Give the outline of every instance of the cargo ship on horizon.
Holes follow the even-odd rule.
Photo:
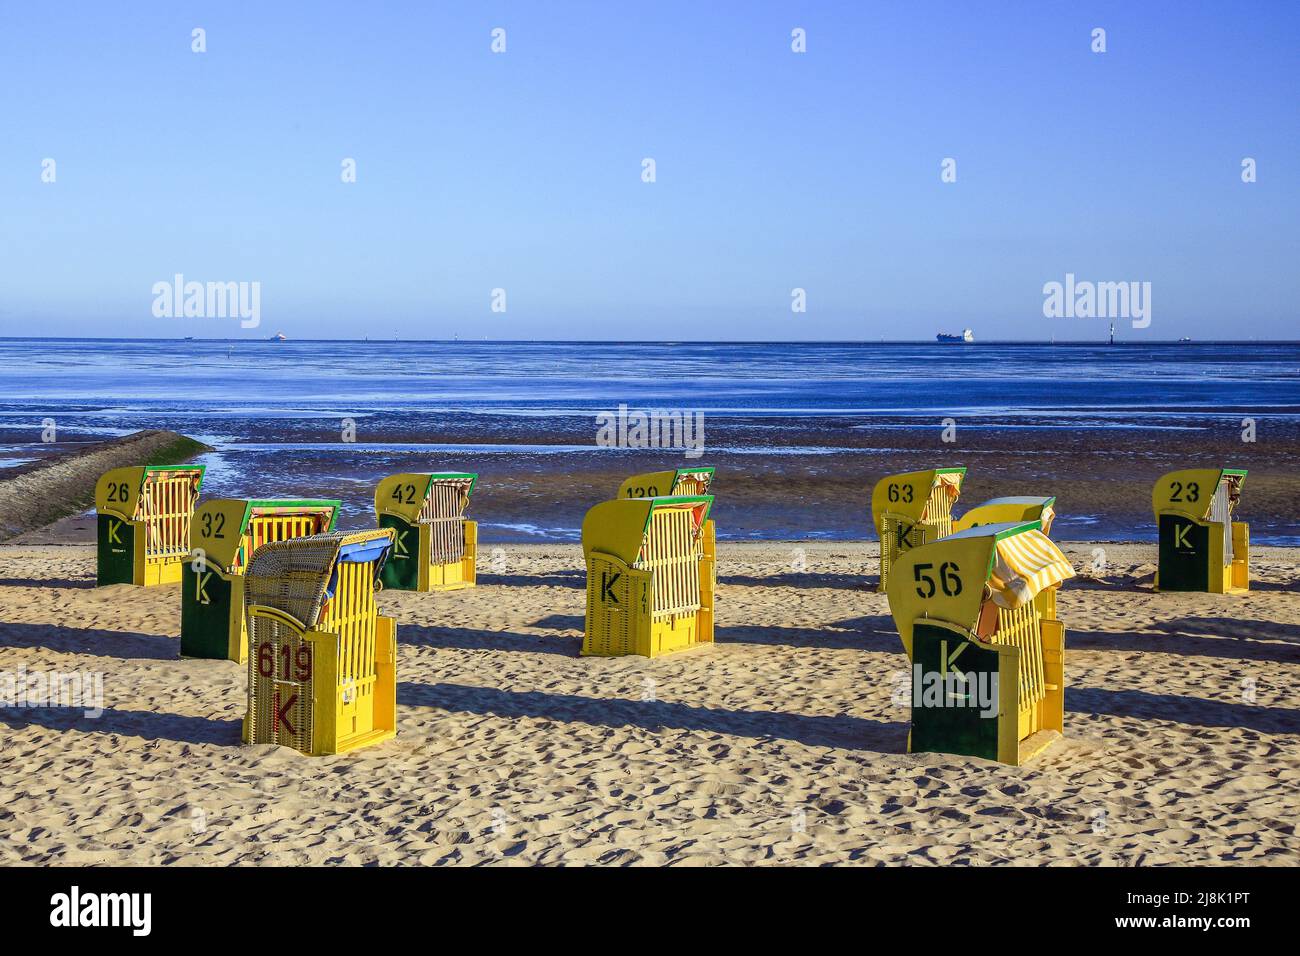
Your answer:
[[[938,342],[943,343],[974,343],[973,331],[968,327],[960,334],[952,334],[944,332],[938,333],[936,337]]]

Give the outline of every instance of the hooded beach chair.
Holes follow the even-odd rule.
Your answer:
[[[906,551],[895,561],[888,591],[890,609],[911,664],[912,718],[908,752],[938,752],[983,757],[1018,766],[1049,745],[1063,732],[1064,664],[1064,628],[1056,615],[1055,589],[1074,572],[1064,555],[1033,522],[982,525]]]
[[[953,532],[994,523],[1022,523],[1026,521],[1039,521],[1043,534],[1049,534],[1055,517],[1055,497],[1013,496],[992,499],[976,506],[953,520],[952,527]]]
[[[128,584],[145,586],[172,583],[180,580],[183,566],[189,557],[189,530],[204,472],[204,466],[183,465],[171,466],[154,465],[111,469],[99,478],[95,490],[97,517],[97,585]]]
[[[1153,489],[1152,502],[1159,533],[1158,564],[1155,585],[1159,591],[1195,591],[1217,593],[1249,591],[1249,525],[1232,520],[1247,471],[1235,469],[1193,469],[1170,472],[1157,481]]]
[[[244,573],[256,550],[267,544],[334,530],[340,502],[333,500],[275,500],[209,499],[196,509],[190,530],[190,558],[183,567],[182,586],[180,656],[196,658],[227,659],[243,664],[248,653],[244,606]]]
[[[715,472],[714,467],[695,467],[640,474],[629,477],[621,485],[618,492],[618,498],[651,498],[665,496],[696,496],[709,494]],[[702,542],[704,556],[716,571],[716,527],[713,519],[709,518],[705,523]]]
[[[588,511],[582,525],[582,542],[587,571],[587,605],[583,655],[607,656],[634,654],[651,657],[713,641],[714,569],[703,548],[703,533],[712,502],[711,496],[672,496],[653,498],[623,498],[598,504]]]
[[[668,496],[707,495],[715,473],[714,467],[699,467],[638,474],[627,478],[619,487],[618,498],[650,498]]]
[[[396,590],[437,591],[474,587],[476,579],[477,524],[464,516],[478,476],[470,473],[406,473],[389,477],[380,482],[375,495],[375,504],[379,527],[393,529],[395,537],[393,553],[384,571],[384,586]]]
[[[903,552],[952,532],[952,506],[959,496],[966,471],[964,467],[933,469],[889,476],[878,481],[874,487],[871,502],[873,522],[880,541],[880,579],[878,591],[886,591],[893,561]]]
[[[242,727],[245,743],[269,743],[291,747],[309,755],[342,753],[387,739],[395,734],[395,697],[396,629],[393,619],[378,614],[375,598],[379,577],[392,545],[393,532],[389,530],[337,532],[290,539],[265,545],[255,552],[244,575],[248,641],[248,706]]]

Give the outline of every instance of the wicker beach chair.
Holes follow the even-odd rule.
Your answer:
[[[1041,531],[1038,521],[981,525],[908,550],[896,558],[888,590],[889,606],[911,665],[912,717],[909,752],[941,752],[983,757],[1018,766],[1048,746],[1063,734],[1064,666],[1064,627],[1057,617],[1055,590],[1074,573],[1067,559]]]
[[[95,497],[97,516],[97,586],[122,583],[144,586],[172,583],[180,580],[182,569],[189,556],[189,530],[204,473],[204,466],[141,466],[113,469],[103,474],[96,484]]]
[[[582,526],[582,541],[587,570],[587,609],[583,654],[601,656],[636,654],[651,657],[713,641],[714,579],[713,559],[703,552],[703,531],[713,499],[708,496],[670,496],[655,498],[623,498],[598,504],[588,511]]]
[[[248,707],[242,732],[245,742],[283,744],[310,755],[341,753],[384,740],[395,734],[395,695],[396,629],[393,619],[378,614],[375,597],[377,583],[392,546],[393,533],[387,530],[319,534],[268,544],[257,550],[244,574],[248,641]]]
[[[878,481],[874,487],[871,500],[872,518],[880,543],[880,569],[879,592],[887,591],[892,564],[901,553],[952,532],[952,506],[959,496],[966,472],[964,467],[932,469],[889,476]]]
[[[244,573],[255,552],[264,545],[334,530],[340,503],[335,500],[281,500],[209,499],[196,509],[190,529],[190,557],[182,571],[180,656],[194,658],[227,659],[244,664],[247,654],[247,633],[244,608]]]
[[[1239,501],[1246,469],[1182,469],[1162,476],[1154,486],[1152,500],[1159,536],[1159,551],[1156,589],[1160,591],[1197,591],[1215,593],[1245,592],[1249,590],[1249,524],[1232,520]]]
[[[380,482],[375,492],[375,505],[379,527],[392,529],[395,537],[394,552],[384,571],[384,586],[396,590],[435,591],[462,589],[476,585],[477,524],[464,517],[477,480],[473,473],[406,473],[391,476]]]

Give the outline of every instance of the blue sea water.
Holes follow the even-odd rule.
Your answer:
[[[347,510],[360,520],[370,507],[367,489],[381,470],[477,466],[479,472],[630,471],[661,466],[662,454],[595,447],[594,415],[623,406],[702,411],[708,426],[706,458],[777,473],[810,462],[860,461],[865,476],[893,455],[915,454],[919,436],[937,436],[945,419],[1003,449],[1024,442],[1026,460],[1103,436],[1137,460],[1175,442],[1224,435],[1250,416],[1293,449],[1300,430],[1300,343],[1203,343],[1150,345],[863,343],[606,343],[0,339],[0,470],[49,453],[39,439],[43,421],[55,420],[61,441],[88,441],[150,427],[172,428],[213,445],[208,485],[212,494],[264,494],[269,461],[294,461],[292,494],[306,492],[325,481],[347,490]],[[732,522],[747,537],[868,537],[861,522],[844,529],[811,513],[794,521]],[[576,507],[547,521],[522,521],[523,514],[499,514],[498,538],[574,538],[581,513]],[[1077,531],[1122,534],[1134,521],[1079,514]],[[1277,542],[1294,538],[1283,522],[1259,530]],[[356,443],[338,438],[345,419],[355,423]],[[539,535],[517,531],[523,524],[550,529]]]

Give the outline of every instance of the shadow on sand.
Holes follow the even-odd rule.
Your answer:
[[[0,623],[0,647],[43,648],[59,652],[122,659],[179,660],[179,639],[163,635],[95,629],[82,629],[50,624]]]
[[[1188,725],[1208,727],[1241,728],[1269,734],[1300,734],[1300,709],[1263,706],[1141,691],[1092,688],[1067,688],[1065,699],[1066,711],[1078,713],[1105,714],[1114,716],[1164,720]]]
[[[60,708],[7,708],[0,711],[0,721],[15,731],[34,725],[57,731],[71,730],[134,737],[147,740],[168,740],[182,743],[199,744],[240,745],[242,719],[205,718],[147,711],[105,708],[98,717],[87,716],[84,709]]]
[[[905,752],[908,724],[900,722],[881,722],[846,716],[810,716],[774,711],[749,711],[694,706],[670,702],[588,698],[583,696],[532,691],[513,691],[456,684],[416,684],[403,682],[398,684],[398,706],[422,706],[457,712],[512,718],[525,717],[583,723],[596,727],[636,726],[650,731],[683,730],[748,737],[783,739],[813,746],[895,753]]]

